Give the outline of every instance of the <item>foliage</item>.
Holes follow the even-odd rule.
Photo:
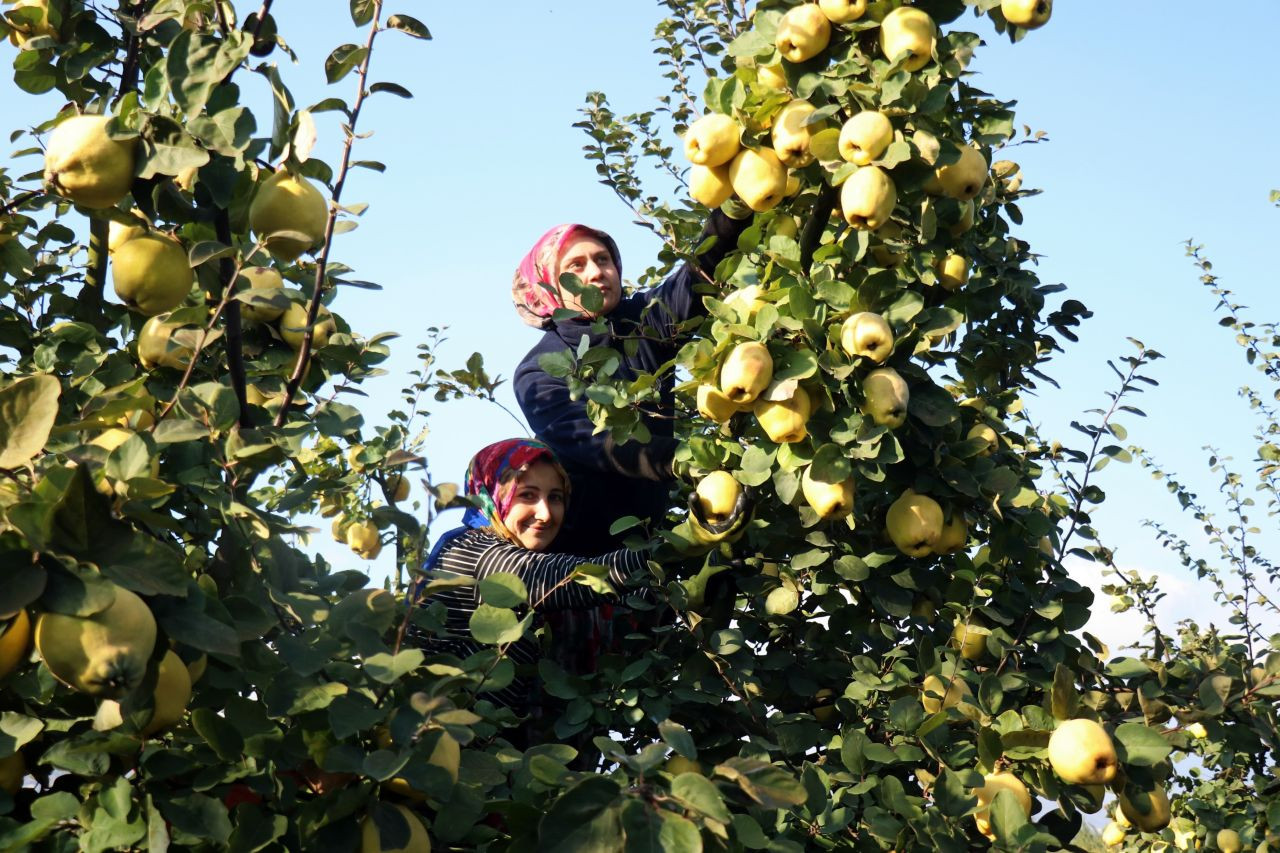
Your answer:
[[[445,632],[444,606],[406,607],[409,585],[425,579],[428,596],[459,581],[418,576],[431,514],[456,502],[456,487],[431,482],[423,519],[396,506],[397,477],[421,470],[427,399],[492,398],[499,383],[475,356],[459,371],[438,368],[432,329],[399,407],[374,428],[350,399],[386,358],[391,335],[361,336],[335,312],[328,340],[322,306],[338,309],[343,287],[370,287],[333,254],[365,207],[342,200],[349,170],[383,165],[354,159],[365,99],[404,87],[367,81],[381,36],[430,38],[423,23],[370,0],[349,3],[362,42],[338,45],[324,63],[337,95],[299,109],[272,57],[289,50],[266,5],[241,23],[229,2],[142,0],[113,7],[58,0],[39,34],[31,7],[8,10],[5,25],[21,44],[14,80],[24,91],[113,116],[112,135],[137,147],[132,205],[88,211],[37,188],[38,173],[0,176],[0,315],[6,371],[0,391],[0,546],[6,558],[0,612],[101,614],[120,586],[143,596],[161,632],[140,683],[118,693],[120,724],[104,719],[102,700],[59,684],[37,654],[18,661],[0,696],[0,761],[24,760],[28,784],[0,797],[0,848],[353,849],[367,820],[390,849],[406,842],[405,804],[442,848],[507,850],[965,849],[988,844],[972,819],[983,774],[1012,770],[1043,802],[1031,817],[1003,792],[989,806],[996,846],[1031,850],[1069,845],[1101,794],[1058,780],[1045,756],[1057,720],[1093,716],[1112,730],[1131,797],[1161,781],[1175,791],[1176,818],[1215,828],[1225,815],[1252,841],[1280,821],[1269,800],[1249,796],[1275,745],[1275,718],[1265,706],[1279,662],[1250,620],[1272,571],[1226,529],[1218,537],[1244,588],[1199,561],[1240,617],[1234,634],[1158,633],[1143,658],[1111,658],[1101,640],[1080,634],[1095,596],[1062,568],[1066,553],[1106,561],[1088,516],[1104,496],[1090,475],[1125,452],[1117,423],[1154,353],[1140,348],[1081,452],[1042,442],[1023,403],[1088,311],[1033,274],[1031,247],[1012,234],[1026,190],[1005,166],[982,186],[968,230],[959,203],[930,189],[935,170],[973,144],[988,162],[1017,141],[1012,103],[975,88],[966,69],[981,40],[960,22],[966,3],[919,2],[942,26],[935,61],[912,73],[876,47],[887,0],[846,26],[821,56],[785,69],[790,95],[763,85],[759,70],[778,59],[773,34],[788,3],[666,0],[657,54],[670,88],[655,111],[616,117],[603,94],[590,95],[581,121],[597,173],[666,244],[646,282],[693,254],[704,209],[645,192],[641,163],[678,185],[685,178],[665,140],[706,108],[734,116],[748,144],[769,146],[769,125],[792,95],[810,100],[830,124],[866,107],[886,111],[898,132],[880,162],[898,184],[893,230],[855,231],[839,216],[834,196],[852,170],[830,155],[795,170],[799,190],[756,219],[705,286],[707,321],[690,323],[681,356],[656,376],[619,379],[620,352],[597,348],[550,366],[570,377],[600,427],[644,440],[644,412],[674,378],[684,485],[720,468],[754,489],[758,508],[743,537],[698,561],[666,566],[650,629],[628,635],[586,675],[543,661],[539,675],[555,707],[522,750],[513,714],[485,698],[516,675],[505,649],[533,625],[523,584],[492,577],[471,630],[485,650],[466,658],[426,654],[405,636]],[[145,318],[106,297],[109,223],[150,226],[182,242],[197,282],[170,317],[172,362],[143,366],[137,342]],[[696,413],[695,386],[713,382],[729,348],[746,340],[768,346],[782,395],[803,387],[816,404],[804,441],[778,444],[744,411],[725,429]],[[323,238],[299,261],[276,260],[286,295],[250,287],[241,270],[266,263],[270,240],[309,238],[299,231],[253,234],[248,209],[270,163],[323,184],[328,205]],[[864,378],[875,365],[840,348],[841,320],[861,310],[883,314],[897,339],[890,363],[910,385],[909,418],[895,429],[865,414]],[[397,577],[386,591],[299,548],[313,512],[333,520],[336,537],[370,522],[396,553]],[[908,489],[932,497],[964,532],[959,546],[908,558],[884,531],[887,509]],[[185,716],[173,727],[149,734],[160,660],[173,647],[195,682]],[[849,517],[825,521],[803,499],[804,472],[823,483],[854,479],[857,503]],[[275,325],[246,319],[289,301],[306,307],[305,333],[296,353]],[[315,158],[315,114],[341,112],[345,136],[337,164]],[[924,678],[961,678],[969,692],[957,705],[926,712]],[[244,105],[242,69],[261,75],[273,93],[269,120]],[[944,288],[935,264],[959,252],[972,270],[963,288]],[[1119,574],[1115,592],[1148,609],[1159,591]],[[995,0],[967,4],[1017,40]],[[697,603],[682,580],[722,569]],[[1232,317],[1266,365],[1270,343]],[[755,284],[764,294],[755,309],[728,296]],[[985,640],[979,649],[952,639],[956,624]],[[34,162],[53,115],[23,149]],[[1197,742],[1185,725],[1202,719],[1212,736]],[[1193,792],[1183,754],[1203,763]],[[133,432],[109,447],[100,440],[111,427]],[[1260,475],[1274,505],[1275,464]]]

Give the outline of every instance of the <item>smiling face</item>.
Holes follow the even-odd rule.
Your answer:
[[[561,251],[558,262],[557,277],[570,273],[576,275],[585,286],[599,289],[603,298],[603,306],[599,312],[592,312],[584,309],[580,297],[567,291],[563,291],[564,307],[591,317],[607,314],[617,306],[621,298],[621,287],[620,272],[609,249],[599,240],[593,237],[582,235],[571,238]]]
[[[510,507],[501,521],[522,547],[536,551],[544,551],[549,547],[562,526],[566,504],[564,483],[558,471],[549,462],[539,460],[533,463],[515,478]]]

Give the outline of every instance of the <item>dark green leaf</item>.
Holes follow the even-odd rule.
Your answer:
[[[353,44],[344,44],[334,49],[325,62],[325,72],[328,83],[332,84],[339,81],[363,62],[368,53],[367,48],[357,46]]]
[[[677,775],[672,783],[671,790],[672,796],[686,808],[722,823],[729,823],[730,816],[719,790],[715,784],[702,775],[694,772],[688,772]]]
[[[1113,736],[1119,760],[1124,764],[1151,767],[1163,761],[1170,753],[1172,748],[1168,741],[1157,730],[1140,723],[1124,723],[1117,727]]]
[[[525,584],[517,575],[506,572],[499,572],[487,576],[478,583],[478,592],[481,601],[486,604],[502,608],[513,608],[528,602],[528,593]]]
[[[425,25],[417,19],[407,15],[399,14],[393,14],[386,21],[387,28],[399,30],[417,38],[430,40],[432,36]]]
[[[24,466],[43,449],[57,414],[61,385],[55,377],[40,375],[22,379],[0,390],[0,468],[11,469]]]

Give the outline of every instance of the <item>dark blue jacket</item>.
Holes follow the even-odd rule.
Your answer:
[[[622,364],[614,376],[628,381],[641,372],[652,372],[673,358],[684,341],[677,336],[677,326],[684,320],[704,312],[701,296],[694,292],[694,285],[705,280],[693,265],[687,262],[658,286],[625,296],[614,310],[604,317],[605,331],[592,333],[592,319],[581,317],[554,324],[515,369],[513,384],[518,402],[534,434],[552,448],[570,476],[571,490],[565,525],[552,549],[587,556],[619,548],[624,536],[609,536],[609,526],[620,517],[631,515],[644,519],[660,520],[670,506],[671,464],[676,446],[670,414],[674,412],[671,375],[667,375],[660,390],[665,417],[644,418],[652,436],[648,443],[616,443],[607,431],[596,433],[586,410],[586,399],[571,400],[567,380],[547,374],[538,364],[542,355],[569,350],[576,353],[581,337],[589,337],[589,347],[610,346],[617,352]],[[709,273],[736,245],[737,238],[751,220],[734,220],[717,210],[709,219],[699,243],[714,235],[717,242],[697,259],[697,266]],[[621,339],[631,335],[643,335],[630,358]]]

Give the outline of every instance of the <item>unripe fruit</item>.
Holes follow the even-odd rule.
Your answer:
[[[116,294],[130,308],[149,317],[175,309],[184,301],[195,279],[186,252],[177,240],[157,234],[146,234],[127,241],[111,254],[112,283]]]
[[[280,273],[271,267],[253,266],[242,270],[240,274],[245,281],[245,288],[250,289],[281,289],[285,285]],[[284,313],[285,309],[263,301],[253,302],[241,302],[241,317],[244,322],[251,325],[275,321]]]
[[[48,612],[39,615],[35,630],[35,645],[52,675],[66,685],[93,696],[118,699],[136,688],[143,677],[156,640],[156,622],[147,604],[132,591],[112,584],[115,594],[112,603],[103,610],[85,617]]]
[[[431,853],[431,843],[427,832],[419,818],[405,806],[394,804],[394,808],[399,811],[409,827],[409,838],[403,847],[394,848],[382,846],[377,825],[371,817],[367,816],[361,821],[361,842],[360,853]]]
[[[323,240],[328,218],[328,206],[323,195],[310,181],[281,169],[268,177],[258,188],[249,209],[249,226],[258,240],[264,240],[268,251],[283,262],[290,263]],[[273,237],[277,232],[299,232],[303,237]]]
[[[294,301],[280,316],[278,327],[281,338],[295,351],[300,351],[307,328],[307,306]],[[336,324],[327,308],[321,304],[318,309],[312,336],[312,352],[327,345],[329,338],[336,330]]]
[[[114,140],[108,136],[106,126],[111,117],[100,115],[80,115],[64,120],[51,133],[45,151],[43,181],[50,191],[84,207],[98,209],[115,206],[130,190],[134,176],[136,140]]]

